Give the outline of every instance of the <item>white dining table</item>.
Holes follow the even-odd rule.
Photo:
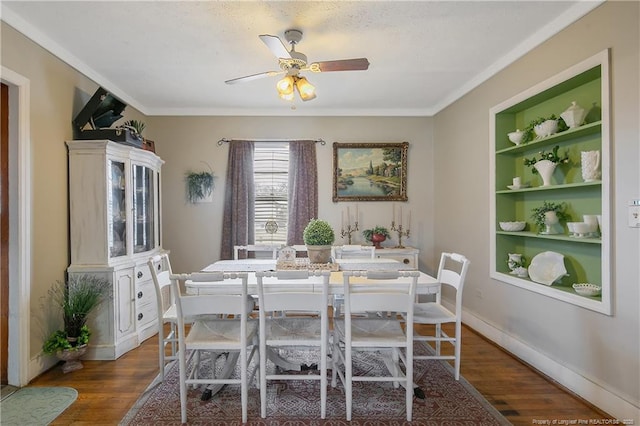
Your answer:
[[[329,287],[330,295],[343,294],[344,290],[342,271],[347,270],[396,270],[407,269],[403,263],[393,259],[335,259],[339,270],[331,272]],[[215,262],[202,269],[203,272],[219,271],[230,272],[248,272],[248,290],[250,294],[257,294],[257,280],[254,272],[261,271],[276,270],[276,261],[271,259],[244,259],[240,260],[223,260]],[[185,289],[188,294],[220,294],[236,288],[241,283],[241,279],[230,279],[223,282],[197,282],[185,281]],[[280,280],[276,277],[265,278],[264,282],[272,285],[277,284],[285,288],[293,286],[297,289],[314,290],[320,291],[322,284],[322,276],[311,276],[301,280]],[[416,290],[418,294],[432,294],[437,292],[440,286],[439,281],[426,273],[420,272]],[[355,277],[351,280],[356,285],[360,284],[365,285],[367,279]]]

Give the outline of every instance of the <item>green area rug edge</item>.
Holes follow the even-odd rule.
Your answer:
[[[0,403],[0,424],[4,426],[23,425],[47,425],[53,421],[77,399],[78,393],[76,389],[68,387],[26,387],[20,389],[8,397]]]

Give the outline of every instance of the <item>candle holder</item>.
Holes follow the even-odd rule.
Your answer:
[[[358,222],[356,221],[353,228],[349,222],[345,231],[344,227],[341,231],[341,235],[343,239],[346,235],[348,238],[348,243],[350,246],[352,242],[352,238],[351,234],[354,232],[359,230],[358,226]]]
[[[398,245],[394,248],[405,248],[402,244],[402,238],[405,237],[409,238],[410,234],[410,230],[409,229],[403,230],[403,228],[402,224],[400,224],[396,227],[395,221],[392,221],[391,228],[392,231],[396,231],[398,235]]]

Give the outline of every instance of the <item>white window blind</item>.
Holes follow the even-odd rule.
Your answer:
[[[276,244],[286,244],[287,234],[288,200],[289,142],[256,142],[254,150],[255,212],[255,243]],[[278,229],[274,234],[268,232],[266,226],[268,221],[275,221]]]

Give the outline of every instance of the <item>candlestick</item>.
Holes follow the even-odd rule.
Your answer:
[[[395,220],[393,220],[391,226],[391,230],[396,231],[398,235],[398,245],[394,248],[405,248],[402,244],[402,239],[405,235],[408,239],[410,234],[410,230],[408,227],[405,231],[401,223],[396,226]]]

